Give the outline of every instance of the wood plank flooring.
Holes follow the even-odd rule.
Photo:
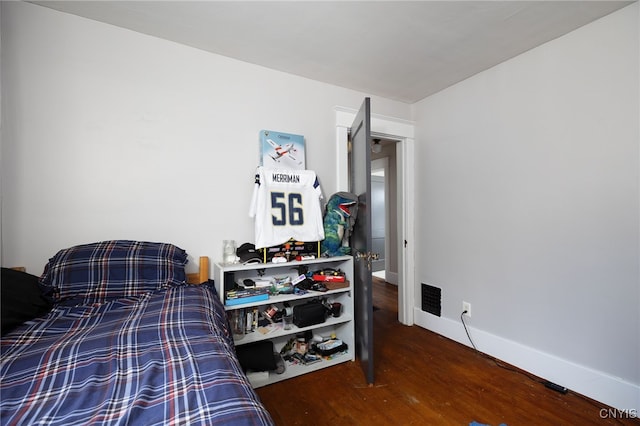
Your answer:
[[[546,388],[540,383],[541,379],[489,358],[465,346],[417,326],[409,327],[401,325],[397,319],[397,287],[374,277],[374,304],[378,309],[374,313],[374,335],[376,384],[368,387],[358,361],[345,363],[313,373],[257,389],[257,393],[279,426],[302,425],[468,425],[473,421],[494,426],[504,424],[508,426],[529,425],[640,425],[640,419],[601,418],[601,410],[610,408],[572,392],[563,395]]]

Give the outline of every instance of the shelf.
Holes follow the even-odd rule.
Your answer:
[[[293,269],[299,266],[305,266],[317,264],[325,264],[333,262],[341,262],[351,260],[352,256],[337,256],[333,257],[323,257],[312,259],[297,261],[292,261],[284,263],[257,263],[244,265],[240,263],[234,263],[228,264],[220,262],[216,263],[217,266],[227,272],[254,270],[262,269],[283,268],[289,268]]]
[[[335,365],[346,362],[355,360],[353,348],[349,348],[349,352],[338,355],[331,359],[327,360],[324,359],[318,362],[306,365],[302,364],[295,364],[285,361],[285,372],[278,374],[274,372],[269,372],[268,379],[251,378],[251,375],[247,375],[253,388],[257,388],[260,387],[312,372]]]
[[[248,374],[252,387],[260,387],[345,362],[355,360],[354,302],[353,293],[353,256],[337,256],[282,263],[228,264],[214,263],[214,278],[216,289],[224,305],[225,288],[230,289],[245,279],[270,278],[281,275],[297,276],[297,268],[303,266],[310,271],[328,268],[339,269],[344,272],[348,286],[322,292],[309,290],[303,294],[281,294],[257,301],[228,306],[225,305],[225,311],[232,312],[244,309],[250,310],[274,304],[279,308],[287,302],[292,308],[316,298],[325,298],[332,302],[342,303],[342,314],[338,317],[327,317],[325,321],[305,327],[298,327],[294,324],[290,330],[283,330],[282,322],[270,325],[271,331],[267,333],[261,333],[258,329],[234,339],[236,347],[267,340],[273,342],[275,352],[284,347],[290,339],[303,332],[310,332],[315,336],[329,336],[335,334],[348,346],[348,351],[328,360],[326,359],[310,364],[295,364],[286,362],[286,371],[280,375],[275,372]]]
[[[333,290],[329,290],[325,292],[313,291],[309,291],[304,294],[281,294],[273,296],[269,296],[269,299],[243,304],[233,305],[229,306],[225,305],[225,310],[229,311],[237,309],[240,309],[276,303],[281,303],[298,300],[310,299],[320,297],[326,297],[332,295],[340,294],[351,291],[350,287],[341,288]]]
[[[251,332],[243,335],[243,337],[238,339],[234,334],[234,342],[237,346],[255,342],[258,341],[276,338],[289,335],[294,335],[305,331],[342,324],[348,323],[354,319],[350,314],[343,314],[339,317],[328,317],[325,322],[305,327],[300,328],[294,325],[288,330],[284,330],[281,323],[274,324],[271,332],[264,334],[257,330]]]

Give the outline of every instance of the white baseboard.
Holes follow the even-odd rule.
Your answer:
[[[396,272],[383,271],[379,271],[377,272],[373,272],[373,274],[371,275],[384,279],[386,283],[392,284],[398,286],[398,273]]]
[[[640,417],[640,386],[625,381],[598,371],[574,363],[524,345],[497,336],[472,327],[468,327],[472,339],[478,350],[539,377],[565,387],[571,390],[619,410],[624,410]],[[415,324],[462,344],[472,347],[460,321],[434,316],[415,307],[414,312],[414,320]]]
[[[386,271],[385,274],[385,281],[391,284],[398,285],[398,273],[394,272]]]

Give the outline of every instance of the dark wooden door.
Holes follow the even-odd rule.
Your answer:
[[[356,342],[356,355],[364,371],[368,384],[374,384],[373,320],[372,282],[371,265],[372,237],[371,226],[371,192],[370,175],[371,171],[370,144],[370,99],[366,97],[351,127],[350,140],[351,144],[350,167],[350,192],[358,196],[358,211],[356,223],[351,238],[350,244],[354,258],[354,291]]]

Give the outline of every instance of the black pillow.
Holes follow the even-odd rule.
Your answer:
[[[1,301],[0,308],[1,320],[0,327],[2,336],[26,321],[42,316],[51,310],[53,305],[50,299],[44,294],[43,290],[38,281],[38,277],[27,273],[7,268],[1,268],[0,285],[1,283],[0,296]]]

